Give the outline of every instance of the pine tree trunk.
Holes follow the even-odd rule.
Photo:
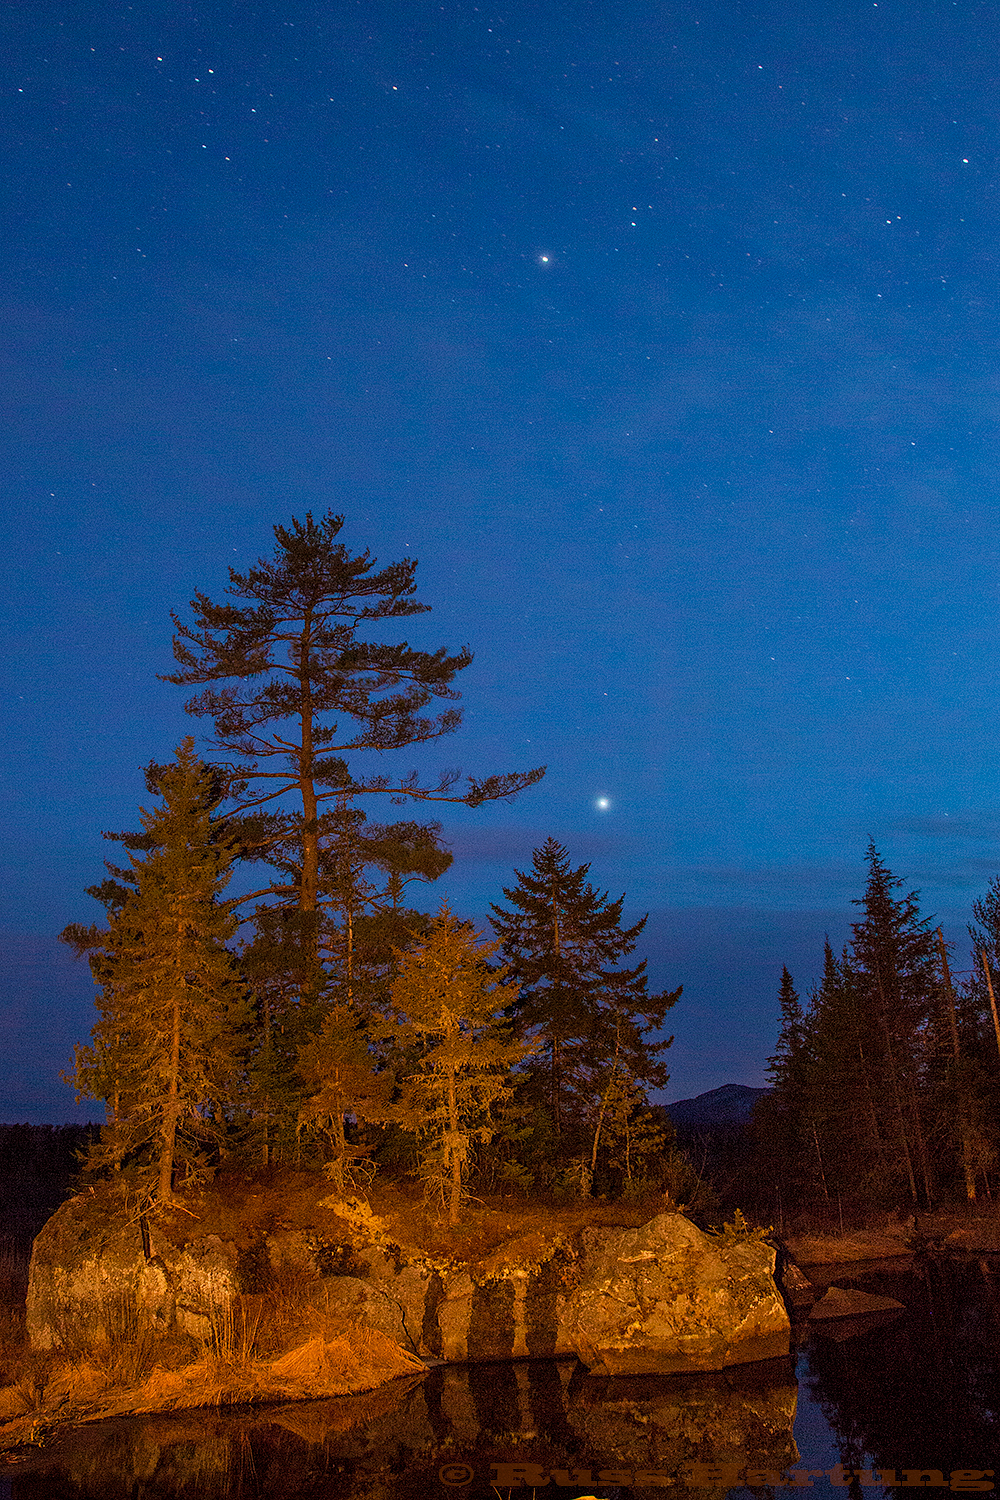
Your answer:
[[[990,969],[987,956],[986,949],[982,947],[981,952],[986,979],[998,1051],[1000,1054],[1000,1025]]]
[[[261,1052],[264,1068],[265,1088],[269,1080],[267,1071],[272,1063],[272,1032],[270,999],[266,984],[262,988],[263,1018],[263,1036]],[[261,1102],[263,1126],[262,1135],[262,1165],[266,1168],[270,1163],[270,1134],[269,1129],[271,1100],[269,1092]]]
[[[551,1083],[553,1121],[557,1143],[561,1149],[560,1073],[559,1044],[557,1036],[553,1032]],[[557,975],[561,957],[561,944],[555,879],[551,883],[553,930],[553,952],[556,960]]]
[[[900,1141],[913,1203],[919,1202],[914,1167],[907,1134],[894,1054],[891,1042],[886,1011],[886,1003],[881,974],[875,972],[880,1002],[878,1019],[883,1041],[890,1084],[897,1120]]]
[[[561,1146],[560,1082],[559,1075],[559,1039],[554,1033],[552,1038],[551,1071],[551,1102],[553,1121],[557,1143]]]
[[[335,1156],[331,1165],[331,1177],[334,1189],[339,1195],[344,1195],[346,1191],[346,1186],[344,1174],[344,1165],[346,1154],[346,1139],[343,1112],[337,1108],[332,1119]]]
[[[459,1222],[462,1183],[461,1174],[461,1162],[457,1147],[459,1121],[458,1116],[454,1069],[450,1069],[449,1074],[448,1102],[449,1114],[449,1151],[451,1159],[451,1183],[449,1220],[453,1225]]]
[[[884,1147],[879,1127],[878,1118],[868,1069],[864,1054],[861,1040],[859,1035],[857,1041],[858,1054],[867,1101],[868,1117],[874,1151],[877,1160],[882,1167],[886,1167]]]
[[[975,1179],[971,1166],[967,1124],[967,1113],[964,1084],[958,1066],[960,1053],[954,994],[942,931],[939,926],[937,933],[944,983],[944,990],[955,1064],[955,1081],[957,1096],[957,1116],[964,1178],[967,1200],[972,1204],[976,1199]]]
[[[616,1077],[621,1039],[620,1024],[616,1029],[616,1044],[611,1073],[608,1084],[602,1096],[597,1125],[595,1131],[591,1159],[591,1177],[592,1181],[596,1170],[599,1142],[608,1101]]]
[[[179,1112],[179,1091],[181,1024],[181,1007],[179,994],[175,992],[172,1013],[172,1035],[167,1097],[164,1107],[161,1134],[162,1139],[159,1168],[158,1201],[164,1203],[171,1202],[174,1153]]]
[[[303,804],[302,861],[299,907],[302,912],[315,912],[317,907],[319,876],[318,837],[318,806],[313,773],[313,710],[311,698],[310,657],[308,642],[310,618],[307,613],[304,623],[298,676],[301,694],[300,722],[301,726],[301,751],[299,783]],[[318,951],[312,955],[318,962]]]

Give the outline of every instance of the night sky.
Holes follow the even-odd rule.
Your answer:
[[[461,680],[466,724],[453,739],[393,759],[428,776],[450,764],[478,776],[548,763],[546,780],[509,804],[439,810],[456,863],[424,900],[480,919],[549,834],[635,917],[651,913],[641,947],[657,989],[681,985],[667,1099],[767,1078],[782,962],[805,993],[820,972],[825,931],[838,948],[848,937],[869,837],[967,957],[968,907],[1000,869],[997,779],[998,357],[998,6],[959,0],[834,0],[449,3],[19,0],[0,20],[3,113],[0,260],[5,691],[0,1120],[93,1119],[56,1076],[95,1021],[90,973],[54,937],[65,924],[102,915],[84,892],[115,853],[99,831],[136,827],[144,765],[209,725],[184,715],[185,690],[156,680],[172,669],[170,613],[273,550],[272,525],[334,509],[350,551],[419,559],[419,595],[434,611],[405,624],[413,645],[475,651]]]

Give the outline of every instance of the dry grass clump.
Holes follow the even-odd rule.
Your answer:
[[[41,1410],[46,1403],[48,1386],[71,1386],[87,1375],[85,1383],[129,1389],[143,1384],[158,1354],[159,1342],[129,1288],[109,1290],[94,1323],[87,1323],[65,1310],[49,1316],[55,1347],[48,1354],[23,1348],[15,1385],[21,1394],[23,1410]]]
[[[234,1296],[229,1302],[213,1304],[208,1310],[209,1330],[205,1345],[206,1353],[213,1362],[228,1369],[243,1368],[260,1356],[262,1339],[262,1324],[264,1316],[264,1299],[259,1296]]]
[[[46,1392],[53,1370],[59,1362],[52,1354],[41,1355],[24,1352],[12,1381],[0,1391],[0,1424],[19,1416],[41,1412],[45,1406]]]
[[[344,1325],[338,1320],[323,1318],[316,1323],[311,1337],[270,1364],[268,1378],[277,1389],[300,1395],[331,1396],[372,1389],[403,1374],[424,1374],[426,1366],[380,1331],[363,1325]]]
[[[263,1300],[265,1337],[262,1347],[275,1351],[286,1346],[289,1335],[300,1328],[310,1315],[321,1286],[320,1280],[309,1266],[286,1262],[274,1268],[271,1285]]]
[[[790,1237],[787,1243],[794,1258],[802,1266],[888,1258],[908,1254],[908,1249],[902,1238],[871,1231],[859,1231],[842,1235],[810,1234]]]
[[[133,1292],[123,1289],[109,1293],[101,1308],[99,1332],[90,1355],[110,1383],[128,1387],[140,1384],[145,1379],[153,1365],[157,1350],[157,1340],[148,1320],[138,1307]]]

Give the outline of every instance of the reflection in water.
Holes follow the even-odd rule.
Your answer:
[[[450,1495],[476,1500],[497,1494],[490,1481],[492,1464],[535,1465],[559,1475],[549,1493],[571,1496],[592,1492],[601,1471],[673,1475],[688,1462],[750,1462],[779,1471],[798,1459],[792,1438],[796,1393],[790,1362],[782,1360],[708,1376],[595,1379],[574,1361],[437,1367],[423,1379],[403,1380],[368,1396],[245,1411],[123,1420],[82,1428],[48,1460],[41,1454],[33,1472],[15,1475],[12,1500],[161,1500],[259,1497],[268,1500],[411,1500]],[[683,1486],[628,1488],[628,1494],[722,1499],[724,1491]],[[445,1471],[467,1482],[446,1486],[439,1477]],[[626,1493],[604,1483],[601,1494]]]
[[[846,1342],[812,1335],[807,1383],[812,1398],[818,1401],[840,1445],[842,1461],[848,1469],[889,1470],[938,1469],[946,1479],[953,1470],[995,1468],[1000,1450],[1000,1326],[996,1261],[982,1256],[958,1261],[928,1258],[906,1277],[881,1274],[865,1279],[864,1289],[895,1296],[907,1306],[906,1316]]]
[[[11,1500],[346,1500],[507,1499],[508,1487],[490,1484],[491,1465],[536,1465],[546,1478],[538,1496],[629,1495],[635,1500],[723,1500],[725,1489],[617,1485],[599,1480],[600,1471],[674,1475],[688,1463],[726,1463],[782,1471],[800,1462],[793,1436],[797,1392],[790,1360],[743,1367],[714,1376],[595,1379],[573,1360],[442,1367],[363,1396],[266,1408],[124,1420],[84,1427],[32,1460],[32,1471],[12,1471]],[[802,1437],[802,1462],[871,1471],[853,1500],[872,1500],[883,1493],[872,1474],[910,1469],[955,1470],[1000,1467],[1000,1288],[997,1261],[972,1257],[962,1263],[928,1260],[911,1275],[842,1276],[838,1281],[897,1297],[907,1311],[890,1323],[862,1322],[848,1339],[835,1324],[811,1332],[807,1359],[801,1362],[804,1428],[818,1405],[830,1430]],[[851,1493],[818,1479],[816,1497]],[[530,1500],[531,1485],[511,1492]]]

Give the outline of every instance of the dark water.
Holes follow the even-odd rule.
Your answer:
[[[268,1408],[115,1421],[83,1427],[0,1478],[0,1500],[175,1500],[408,1500],[426,1496],[467,1500],[531,1495],[689,1500],[749,1500],[749,1490],[738,1488],[748,1465],[757,1497],[781,1485],[861,1498],[929,1486],[982,1494],[994,1481],[959,1478],[959,1473],[1000,1467],[1000,1267],[993,1260],[929,1261],[908,1274],[872,1271],[836,1279],[895,1296],[907,1306],[903,1315],[810,1333],[794,1358],[703,1377],[596,1379],[572,1361],[444,1367],[365,1396]],[[840,1463],[860,1477],[837,1486],[826,1473]]]

